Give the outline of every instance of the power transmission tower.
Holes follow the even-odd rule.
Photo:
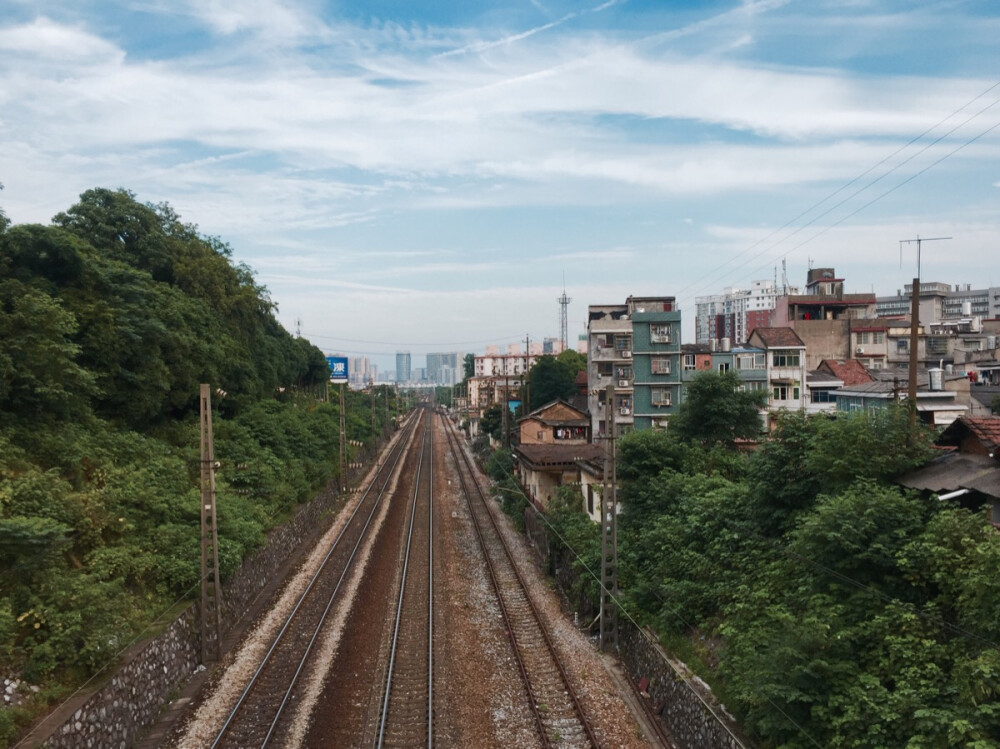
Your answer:
[[[216,507],[215,463],[212,418],[211,393],[209,384],[200,384],[201,459],[201,645],[203,664],[219,660],[221,647],[221,583],[219,577],[218,546],[218,533]]]
[[[602,551],[601,568],[600,645],[605,651],[611,647],[618,649],[617,599],[618,595],[617,577],[616,488],[614,393],[613,384],[609,384],[606,393],[605,409],[606,413],[605,426],[605,437],[604,484],[601,501]]]
[[[560,338],[563,350],[567,350],[568,328],[568,320],[567,316],[569,303],[573,300],[565,294],[565,282],[562,294],[557,300],[560,306]]]

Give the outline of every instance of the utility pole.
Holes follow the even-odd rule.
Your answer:
[[[916,243],[918,252],[917,265],[917,274],[912,283],[909,366],[908,377],[908,401],[910,434],[912,439],[914,428],[916,423],[917,401],[918,336],[919,316],[921,246],[923,241],[936,241],[949,240],[953,237],[920,238],[919,234],[915,239],[908,239],[900,240],[900,254],[902,260],[902,244]]]
[[[617,583],[616,480],[614,395],[614,383],[607,385],[606,396],[604,483],[601,502],[602,528],[601,590],[600,627],[600,647],[605,650],[611,648],[618,649],[617,605],[618,589]]]
[[[373,448],[375,452],[376,462],[376,471],[378,470],[379,456],[379,444],[378,435],[376,429],[376,410],[375,406],[376,396],[375,384],[373,378],[369,382],[370,387],[371,407],[372,432]]]
[[[200,384],[201,461],[201,639],[202,665],[219,660],[221,653],[221,585],[219,574],[215,471],[217,467],[215,462],[210,384]]]
[[[530,411],[530,385],[528,377],[530,356],[530,336],[526,334],[525,364],[523,376],[524,392],[524,397],[522,409],[522,416],[527,415]]]
[[[340,433],[339,446],[340,478],[341,492],[346,491],[346,477],[345,473],[347,448],[346,439],[345,397],[345,384],[340,382],[339,389],[339,421]]]

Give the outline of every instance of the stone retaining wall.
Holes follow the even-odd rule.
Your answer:
[[[653,710],[663,721],[679,749],[750,749],[751,745],[739,732],[738,728],[702,681],[688,672],[682,664],[675,662],[672,668],[669,658],[652,637],[628,621],[619,623],[619,647],[621,660],[636,684],[644,677],[649,680],[646,690],[653,705]]]
[[[198,608],[194,603],[160,635],[141,646],[107,684],[90,697],[64,724],[53,731],[41,746],[52,749],[123,749],[132,744],[157,717],[171,696],[199,667],[201,654]],[[299,508],[292,520],[270,532],[265,546],[245,561],[223,588],[222,624],[224,632],[229,630],[247,614],[254,601],[289,557],[302,543],[328,527],[333,519],[337,493],[332,485],[321,492],[315,499]]]

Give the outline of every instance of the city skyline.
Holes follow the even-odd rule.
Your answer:
[[[904,238],[952,236],[923,248],[921,278],[931,281],[999,286],[997,201],[1000,130],[997,36],[1000,12],[984,0],[963,3],[736,1],[661,4],[641,1],[450,4],[369,2],[355,8],[263,0],[254,3],[13,1],[0,22],[0,184],[0,205],[14,223],[47,222],[91,187],[127,188],[144,202],[169,202],[184,220],[232,245],[234,261],[248,263],[278,306],[278,319],[328,352],[370,356],[386,372],[396,352],[478,351],[488,345],[559,336],[559,295],[569,295],[568,344],[585,331],[586,307],[636,295],[674,294],[684,318],[683,340],[694,341],[695,298],[772,277],[785,259],[789,284],[802,286],[808,267],[836,266],[849,291],[892,294],[916,275],[916,251]]]

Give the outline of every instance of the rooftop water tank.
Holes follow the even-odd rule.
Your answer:
[[[943,390],[943,370],[939,368],[932,368],[928,370],[930,390],[937,392]]]

